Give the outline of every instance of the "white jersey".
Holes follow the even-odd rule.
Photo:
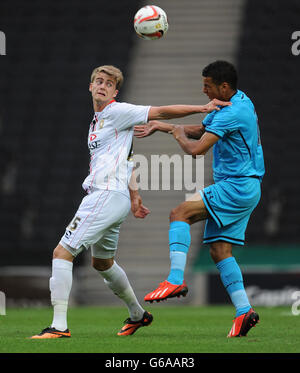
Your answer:
[[[133,167],[133,162],[130,158],[132,149],[133,133],[133,126],[144,123],[148,121],[149,106],[134,105],[126,103],[121,103],[113,101],[100,112],[95,112],[94,117],[90,126],[88,137],[88,145],[90,152],[90,172],[82,184],[83,187],[88,193],[94,189],[119,191],[128,194],[128,187]]]

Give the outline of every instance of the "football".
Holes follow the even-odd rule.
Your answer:
[[[159,39],[164,36],[164,35],[168,30],[168,23],[167,16],[164,10],[157,6],[153,5],[147,5],[138,10],[134,17],[134,27],[137,35],[146,40],[150,40]]]

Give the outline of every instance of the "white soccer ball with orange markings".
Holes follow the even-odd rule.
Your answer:
[[[142,38],[146,40],[150,40],[159,39],[164,36],[164,35],[168,30],[168,23],[167,16],[164,10],[157,6],[151,5],[147,5],[138,10],[139,11],[135,14],[134,21],[134,27],[137,34]]]

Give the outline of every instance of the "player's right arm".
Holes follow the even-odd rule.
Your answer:
[[[162,132],[171,133],[172,132],[174,128],[174,124],[157,121],[151,121],[148,123],[143,125],[135,126],[134,129],[134,134],[137,138],[141,138],[149,136],[155,132],[158,131]],[[203,135],[205,131],[205,127],[201,124],[199,125],[184,125],[184,128],[186,136],[190,138],[196,139],[200,139],[202,135]]]
[[[205,132],[205,127],[201,124],[199,125],[184,125],[184,129],[185,133],[188,138],[196,139],[200,139]]]

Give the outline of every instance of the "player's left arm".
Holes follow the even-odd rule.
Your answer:
[[[137,185],[135,172],[133,169],[129,185],[129,189],[131,204],[131,210],[133,214],[136,218],[144,218],[151,212],[148,208],[143,205],[141,196],[140,195],[138,191],[138,187]]]
[[[172,131],[172,135],[177,141],[181,147],[186,153],[191,155],[195,157],[195,156],[200,155],[205,155],[210,148],[219,140],[219,137],[213,133],[209,132],[205,132],[198,141],[192,141],[187,137],[183,126],[179,125],[175,125]]]
[[[217,99],[214,99],[205,105],[178,105],[156,106],[152,106],[149,111],[148,116],[148,121],[153,120],[159,120],[163,119],[164,120],[184,117],[190,115],[200,113],[209,113],[215,110],[219,111],[221,106],[227,106],[231,105],[231,102],[227,102],[221,101]]]

